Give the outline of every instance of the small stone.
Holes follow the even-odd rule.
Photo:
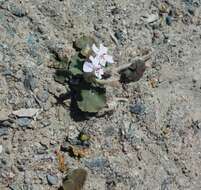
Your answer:
[[[192,7],[188,7],[188,12],[192,15],[194,16],[195,15],[195,11]]]
[[[158,20],[159,18],[160,17],[156,14],[152,14],[150,15],[149,15],[145,21],[148,23],[152,23]]]
[[[22,109],[14,111],[11,113],[18,117],[31,118],[35,116],[39,111],[40,110],[35,108],[31,108],[27,109],[23,108]]]
[[[36,87],[36,79],[33,74],[31,70],[27,69],[25,72],[24,87],[28,90],[32,90],[33,91]]]
[[[22,159],[18,159],[20,160],[17,160],[17,165],[16,166],[18,170],[22,172],[22,171],[26,171],[26,160]]]
[[[124,35],[123,31],[119,30],[114,33],[116,34],[114,34],[117,39],[117,40],[122,41],[123,41],[124,37]]]
[[[172,17],[170,16],[166,16],[166,20],[165,18],[166,22],[166,24],[170,26],[172,23]]]
[[[76,126],[72,125],[70,125],[68,130],[68,134],[67,138],[68,142],[70,142],[72,144],[77,144],[77,141],[80,133],[77,129]]]
[[[88,168],[93,169],[101,169],[105,167],[107,167],[108,163],[108,161],[104,158],[98,157],[93,159],[87,160],[86,159],[85,164]]]
[[[10,147],[5,147],[5,153],[7,154],[11,154],[11,147],[9,146]]]
[[[1,154],[3,150],[3,146],[1,144],[0,146],[0,154]]]
[[[9,76],[13,74],[13,73],[11,69],[6,67],[6,69],[5,67],[2,73],[3,76]]]
[[[41,122],[42,128],[47,127],[51,125],[51,121],[47,119],[46,119],[42,121]]]
[[[47,150],[41,147],[42,148],[38,148],[36,151],[36,154],[39,155],[47,154],[48,153]]]
[[[48,91],[44,90],[40,91],[37,93],[37,96],[41,102],[42,101],[43,103],[47,102],[47,101],[49,97],[49,95]]]
[[[8,116],[10,112],[9,110],[3,109],[4,110],[0,110],[0,121],[3,121],[8,120]]]
[[[30,185],[32,183],[32,179],[33,173],[28,172],[30,171],[25,171],[24,178],[24,182],[26,185]]]
[[[173,183],[173,179],[169,177],[169,178],[164,179],[164,180],[161,185],[161,190],[167,190],[171,188],[169,186]]]
[[[24,7],[20,6],[16,4],[11,4],[9,7],[9,11],[14,15],[18,17],[22,17],[26,16],[27,13]]]
[[[6,127],[1,127],[1,124],[0,126],[0,137],[3,136],[9,135],[9,129]]]
[[[140,102],[138,102],[135,104],[130,106],[130,112],[135,114],[140,115],[144,113],[145,109],[144,105]]]
[[[0,52],[0,62],[4,60],[3,59],[4,57],[2,52]]]
[[[17,124],[22,127],[26,127],[29,126],[32,120],[33,119],[28,118],[24,117],[26,118],[18,118],[17,120]]]
[[[50,185],[54,185],[58,184],[58,177],[53,175],[48,174],[47,176],[47,180]]]

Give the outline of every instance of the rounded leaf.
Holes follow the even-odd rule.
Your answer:
[[[87,90],[81,90],[80,98],[82,99],[77,101],[78,106],[81,111],[86,112],[95,113],[99,111],[104,107],[105,107],[106,103],[106,99],[105,92],[104,90],[100,90],[91,89]]]

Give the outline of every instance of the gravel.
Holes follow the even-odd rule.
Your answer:
[[[201,169],[200,160],[201,134],[201,74],[201,42],[200,38],[201,30],[201,2],[196,0],[166,1],[101,0],[70,1],[48,0],[21,1],[15,0],[0,0],[0,123],[0,144],[3,148],[0,157],[0,189],[11,190],[58,190],[68,169],[82,168],[87,170],[88,176],[83,190],[102,190],[157,189],[166,190],[173,189],[196,190],[201,189]],[[115,63],[112,67],[134,62],[138,58],[151,54],[148,62],[151,66],[147,68],[140,80],[118,87],[107,86],[107,94],[108,102],[113,104],[115,109],[102,115],[82,115],[73,108],[70,97],[66,95],[70,90],[68,84],[59,83],[54,80],[56,69],[61,61],[69,59],[74,53],[73,42],[83,34],[92,36],[109,48],[110,53],[114,56]],[[40,110],[36,117],[21,117],[11,114],[15,110],[34,108]],[[68,153],[69,144],[80,148],[75,151],[82,151],[83,158],[72,158]],[[89,141],[81,142],[78,138],[82,131],[91,137]]]
[[[56,185],[58,182],[58,177],[53,175],[48,174],[47,176],[47,180],[50,185]]]
[[[22,127],[28,127],[30,124],[32,120],[33,119],[27,118],[18,118],[17,120],[17,124]]]
[[[4,127],[0,127],[0,137],[3,136],[9,135],[9,129]]]

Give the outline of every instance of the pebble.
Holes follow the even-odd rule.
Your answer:
[[[6,67],[3,71],[2,74],[4,76],[9,76],[13,74],[13,73],[11,69]]]
[[[119,30],[114,33],[116,34],[114,34],[117,39],[117,40],[122,41],[123,41],[124,37],[124,35],[123,31]]]
[[[26,165],[25,167],[26,163],[26,160],[20,159],[22,160],[18,159],[17,161],[17,165],[16,166],[18,170],[22,172],[22,171],[26,171]]]
[[[68,138],[67,136],[68,142],[70,142],[72,144],[76,144],[77,141],[80,133],[76,128],[76,126],[72,125],[70,125],[68,129]]]
[[[161,185],[161,190],[166,190],[170,189],[169,186],[173,183],[173,179],[169,177],[169,178],[164,179],[164,180]]]
[[[14,15],[18,17],[22,17],[26,16],[27,13],[24,7],[20,6],[16,4],[11,4],[9,7],[9,11]]]
[[[8,116],[10,112],[10,111],[6,109],[2,109],[1,111],[0,109],[0,121],[4,121],[8,120]]]
[[[166,16],[166,20],[165,18],[166,22],[166,24],[169,25],[173,24],[172,23],[172,17],[170,16]]]
[[[85,161],[85,165],[89,168],[93,170],[94,169],[104,169],[102,168],[107,167],[108,163],[108,162],[109,161],[104,158],[99,157],[97,158],[96,158],[88,160]]]
[[[36,154],[39,155],[47,154],[48,153],[46,149],[44,148],[39,148],[36,150]]]
[[[58,184],[58,177],[53,175],[48,174],[47,176],[47,180],[50,185],[54,185]]]
[[[16,184],[15,185],[15,181],[14,184],[9,185],[9,190],[20,190],[20,185]]]
[[[30,70],[26,70],[25,72],[24,87],[28,90],[32,90],[32,91],[36,88],[36,84],[37,84],[36,80],[33,74]]]
[[[51,121],[47,119],[43,119],[45,120],[41,121],[41,126],[42,128],[47,127],[51,125]]]
[[[145,111],[145,107],[141,102],[137,102],[136,104],[130,106],[130,112],[135,114],[140,115],[144,113]]]
[[[26,185],[30,185],[32,182],[32,178],[34,175],[32,174],[35,174],[28,171],[25,171],[24,178],[24,182]]]
[[[188,7],[188,12],[192,15],[194,16],[195,15],[195,11],[192,7]]]
[[[27,118],[31,118],[35,116],[39,111],[39,109],[33,108],[25,109],[27,108],[21,108],[23,109],[16,110],[11,113],[18,117]]]
[[[0,125],[0,137],[3,136],[9,135],[9,129],[5,127],[1,127]]]
[[[8,116],[10,113],[11,112],[7,109],[3,109],[1,110],[0,111],[0,121],[4,121],[8,120]]]
[[[4,57],[2,52],[0,52],[0,62],[4,60],[3,59]]]
[[[3,146],[1,144],[0,146],[0,154],[1,154],[3,150]]]
[[[44,103],[47,102],[48,98],[49,98],[49,94],[48,91],[44,90],[42,90],[38,92],[37,95],[38,99]]]
[[[32,119],[24,117],[25,118],[18,118],[17,120],[17,124],[22,127],[26,127],[29,126],[32,121]]]
[[[131,140],[134,138],[135,134],[135,128],[133,127],[131,122],[129,121],[124,121],[122,127],[121,126],[120,131],[122,138],[125,138],[130,141]]]
[[[145,21],[148,23],[152,23],[158,20],[159,18],[160,17],[156,14],[152,14],[150,15],[149,15]]]

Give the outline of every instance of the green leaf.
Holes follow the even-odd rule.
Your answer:
[[[78,107],[79,107],[81,111],[86,112],[95,113],[99,111],[104,107],[105,107],[106,103],[106,99],[105,92],[103,89],[101,89],[95,88],[97,89],[82,90],[80,95],[82,99],[77,101]]]
[[[77,53],[76,55],[75,55],[71,58],[69,68],[69,72],[73,75],[82,75],[83,73],[83,64],[84,60],[79,57]]]
[[[75,43],[76,48],[79,48],[77,49],[82,50],[89,47],[91,48],[92,46],[95,42],[95,41],[92,37],[86,36],[82,36],[82,37],[78,39]]]

